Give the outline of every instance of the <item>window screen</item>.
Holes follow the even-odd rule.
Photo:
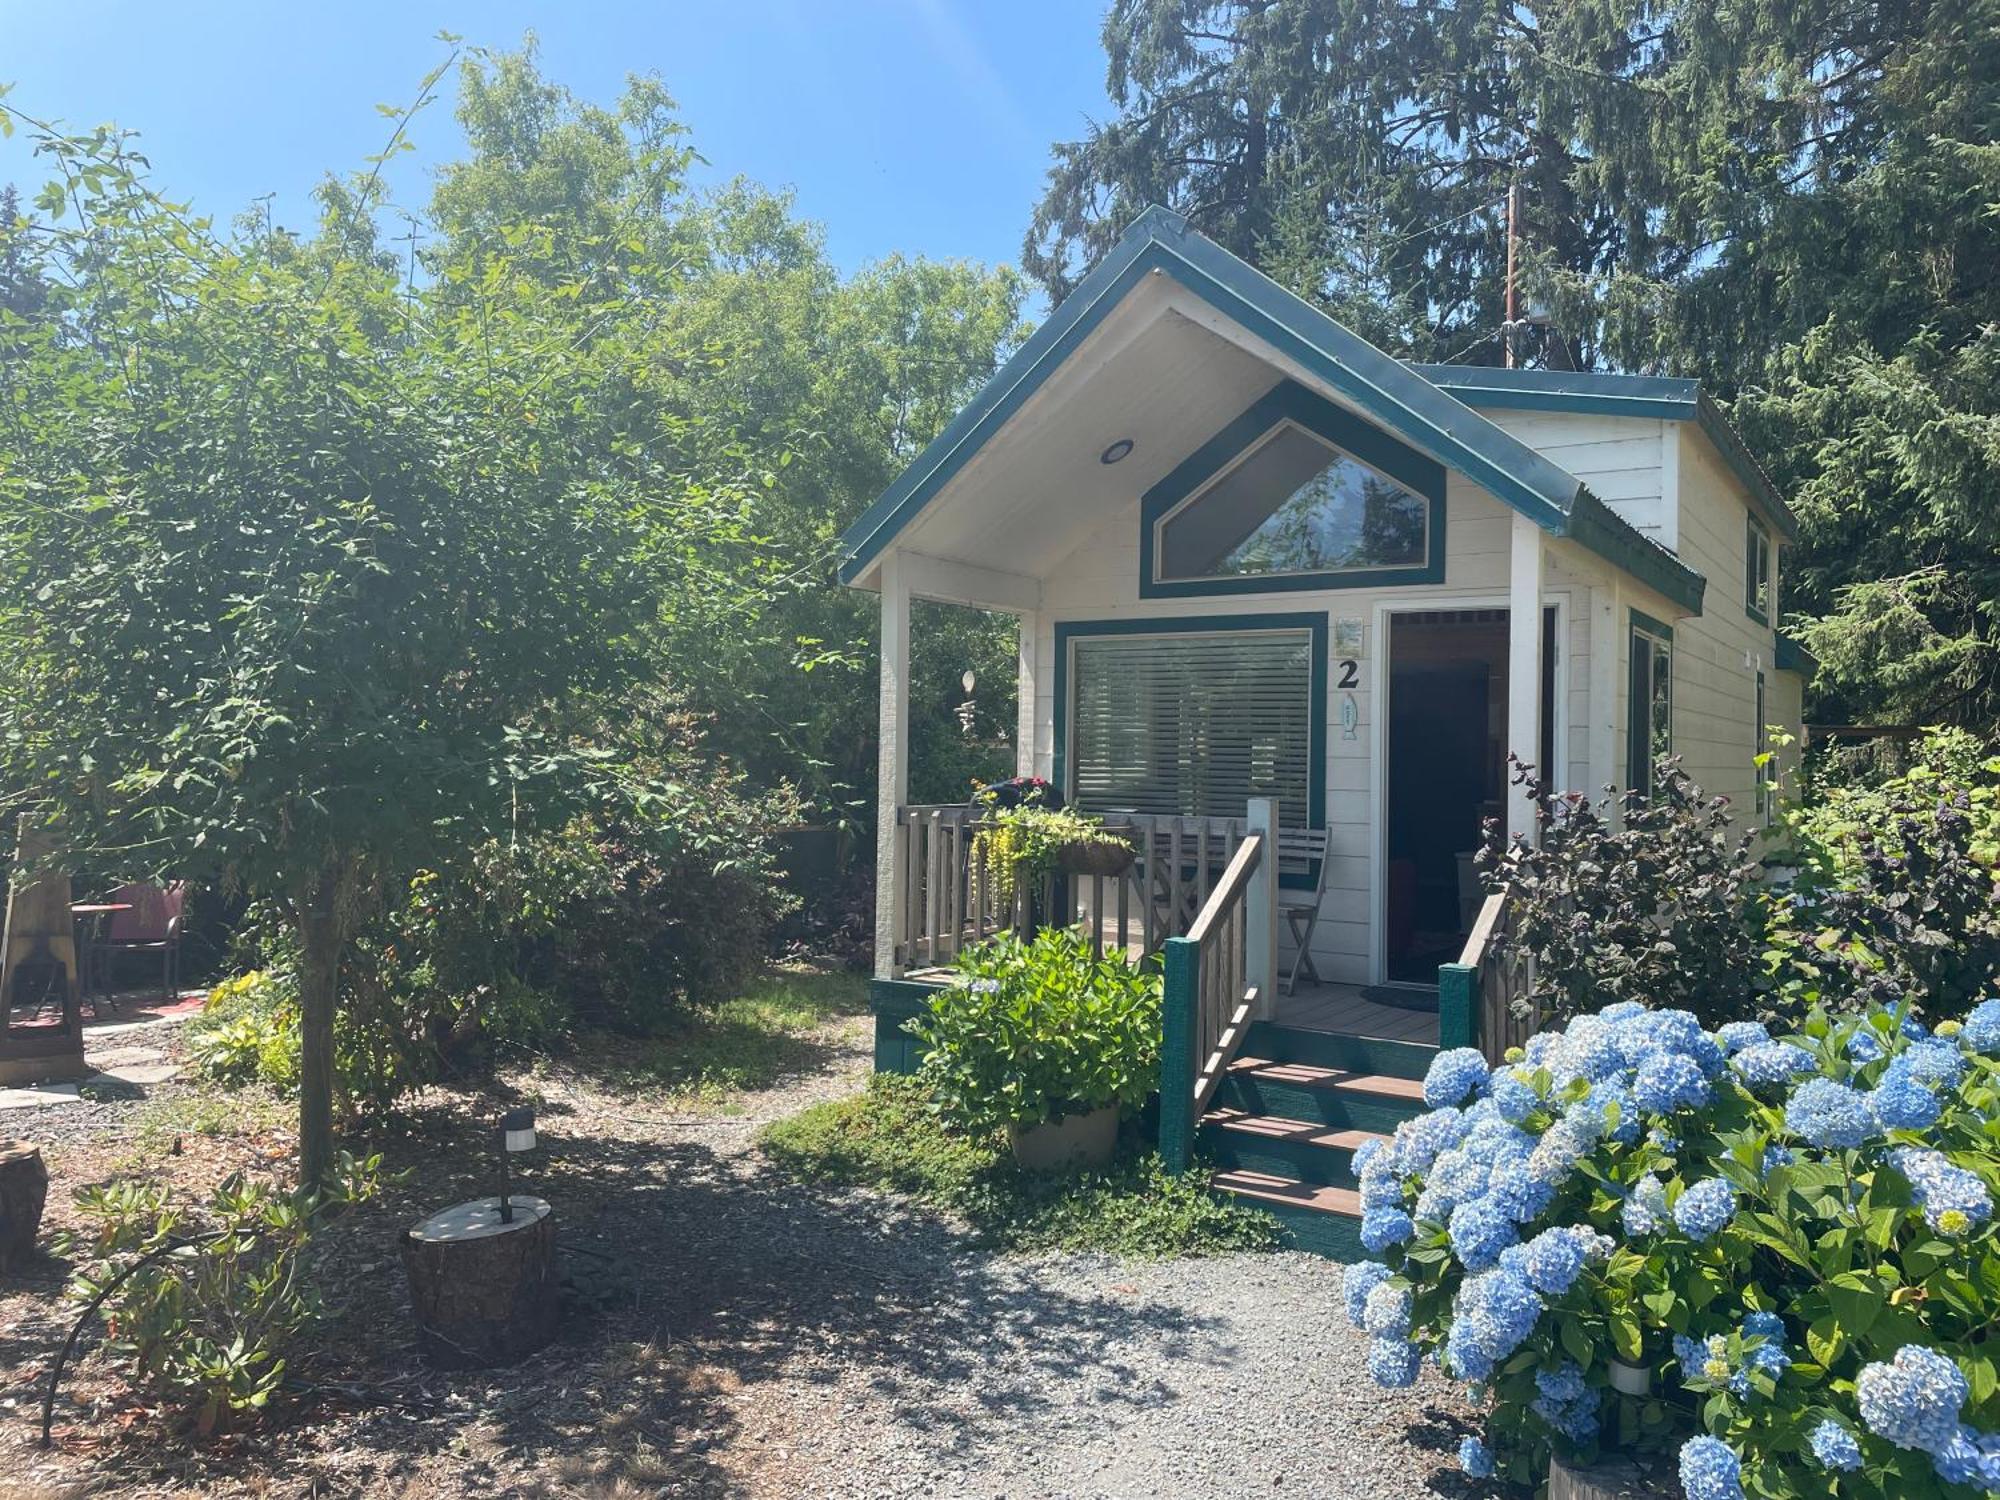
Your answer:
[[[1311,637],[1304,629],[1080,638],[1072,641],[1069,796],[1076,806],[1095,813],[1241,817],[1252,797],[1276,797],[1282,823],[1302,827],[1308,819],[1311,768],[1313,667]]]
[[[1760,621],[1769,619],[1773,590],[1773,550],[1768,532],[1753,516],[1746,519],[1746,610]]]

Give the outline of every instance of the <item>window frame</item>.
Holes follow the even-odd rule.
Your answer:
[[[1746,615],[1759,624],[1770,624],[1776,586],[1776,549],[1771,530],[1754,512],[1746,510],[1745,545]]]
[[[1755,781],[1755,801],[1757,814],[1767,828],[1774,821],[1777,784],[1775,759],[1767,759],[1759,764],[1758,757],[1772,754],[1767,738],[1767,678],[1761,666],[1755,673],[1754,693],[1753,748],[1752,762]]]
[[[1652,750],[1653,728],[1652,710],[1657,682],[1654,671],[1662,650],[1666,658],[1667,715],[1666,754],[1673,754],[1674,726],[1674,701],[1673,666],[1675,655],[1673,628],[1635,609],[1630,611],[1628,630],[1627,690],[1628,698],[1627,731],[1627,786],[1649,799],[1655,791],[1656,758]],[[1639,681],[1640,647],[1644,644],[1649,665],[1642,694]]]
[[[1070,739],[1074,718],[1072,701],[1077,683],[1073,648],[1079,639],[1110,636],[1180,635],[1307,632],[1309,639],[1309,673],[1306,828],[1326,828],[1329,681],[1328,614],[1313,612],[1079,620],[1057,622],[1054,627],[1054,651],[1052,781],[1068,804],[1071,798],[1073,761]],[[1302,875],[1290,872],[1281,875],[1281,885],[1310,885],[1316,870]]]
[[[1141,496],[1139,594],[1147,598],[1210,597],[1240,594],[1439,583],[1445,578],[1446,471],[1443,466],[1369,422],[1289,380],[1283,380]],[[1293,425],[1419,497],[1426,503],[1424,560],[1419,563],[1273,574],[1220,575],[1206,578],[1161,578],[1163,525],[1285,426]]]

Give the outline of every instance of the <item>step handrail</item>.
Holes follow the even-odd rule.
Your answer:
[[[1477,1047],[1491,1064],[1498,1066],[1509,1049],[1522,1045],[1540,1028],[1541,1012],[1521,1014],[1516,1000],[1531,988],[1530,958],[1512,942],[1515,914],[1511,886],[1504,884],[1486,897],[1457,962],[1439,966],[1440,1047]]]
[[[1167,938],[1162,951],[1164,966],[1160,1109],[1160,1145],[1164,1168],[1172,1176],[1185,1172],[1193,1160],[1195,1128],[1243,1043],[1262,998],[1250,972],[1248,896],[1266,855],[1266,834],[1252,831],[1238,847],[1185,936]]]

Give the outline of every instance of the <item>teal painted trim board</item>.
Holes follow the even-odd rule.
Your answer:
[[[1195,1034],[1200,946],[1185,937],[1172,937],[1163,944],[1164,979],[1162,1001],[1163,1032],[1160,1067],[1159,1146],[1164,1170],[1170,1175],[1183,1175],[1192,1163],[1197,1122],[1194,1115],[1193,1084],[1197,1067]]]
[[[1817,659],[1806,647],[1782,633],[1776,635],[1775,666],[1777,670],[1793,672],[1809,677],[1817,671],[1819,664]]]
[[[1140,597],[1195,597],[1443,582],[1445,565],[1446,471],[1441,464],[1288,379],[1279,383],[1143,495],[1141,507],[1139,589]],[[1163,580],[1156,577],[1158,532],[1170,513],[1274,429],[1289,419],[1424,498],[1426,505],[1425,561],[1418,564],[1309,572]]]
[[[1479,989],[1478,970],[1470,965],[1453,963],[1438,966],[1439,1003],[1439,1046],[1441,1050],[1480,1046],[1477,1023]]]

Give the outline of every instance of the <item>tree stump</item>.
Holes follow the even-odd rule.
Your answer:
[[[513,1221],[501,1222],[498,1197],[487,1197],[451,1207],[418,1223],[406,1232],[400,1249],[410,1285],[420,1355],[428,1364],[445,1369],[487,1368],[515,1363],[550,1343],[557,1328],[560,1288],[555,1263],[555,1227],[549,1203],[536,1197],[512,1196]]]
[[[1548,1500],[1678,1500],[1680,1489],[1678,1483],[1667,1478],[1658,1461],[1649,1467],[1629,1458],[1614,1456],[1605,1458],[1586,1469],[1569,1468],[1560,1458],[1551,1458]]]
[[[0,1273],[32,1256],[46,1199],[48,1174],[38,1147],[23,1141],[0,1140]]]

